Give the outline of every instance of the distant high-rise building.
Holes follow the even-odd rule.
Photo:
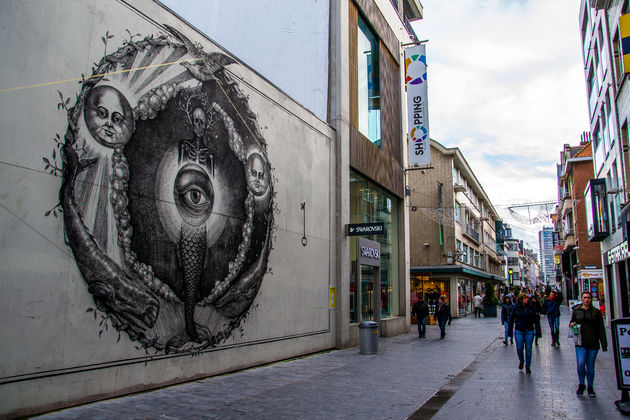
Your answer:
[[[543,227],[543,230],[539,231],[539,239],[540,259],[543,282],[550,285],[555,285],[556,281],[556,272],[554,260],[553,235],[554,229],[551,227]]]

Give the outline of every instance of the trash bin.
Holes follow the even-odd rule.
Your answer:
[[[359,324],[360,354],[374,354],[378,353],[378,323],[373,321],[364,321]]]

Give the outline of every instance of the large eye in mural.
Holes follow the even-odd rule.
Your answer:
[[[198,226],[204,223],[209,217],[213,207],[214,197],[214,192],[211,181],[207,173],[195,165],[187,165],[179,171],[175,179],[174,192],[175,203],[179,213],[185,222],[193,226]]]
[[[111,86],[101,85],[91,90],[86,99],[85,105],[84,118],[89,131],[97,142],[104,146],[112,148],[117,148],[123,146],[129,141],[134,129],[134,124],[133,113],[128,101],[121,92]]]

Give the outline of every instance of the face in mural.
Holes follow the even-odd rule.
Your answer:
[[[269,183],[269,175],[267,166],[261,155],[257,153],[253,153],[248,157],[247,164],[247,181],[249,189],[256,196],[262,196],[267,190]]]
[[[104,146],[112,148],[117,148],[122,146],[128,142],[133,132],[134,126],[133,114],[129,103],[120,91],[110,86],[101,85],[93,88],[86,98],[84,114],[85,116],[85,121],[89,131],[97,142]]]
[[[250,310],[267,269],[267,258],[272,247],[273,215],[273,188],[269,162],[262,155],[267,146],[247,97],[223,71],[224,66],[236,63],[222,53],[205,53],[178,31],[165,25],[171,35],[150,36],[134,42],[134,49],[126,44],[103,59],[94,74],[108,74],[108,84],[96,86],[84,83],[80,97],[85,97],[83,114],[68,113],[72,129],[82,116],[90,133],[99,144],[115,150],[111,156],[89,154],[75,133],[64,149],[64,179],[60,192],[66,238],[98,310],[105,312],[115,328],[146,347],[167,352],[197,352],[229,338]],[[107,212],[96,211],[94,217],[112,233],[107,242],[96,242],[77,203],[90,201],[90,190],[82,188],[78,175],[91,166],[103,171],[103,192],[112,206],[112,225],[105,224]],[[126,70],[140,63],[162,70],[130,73]],[[184,64],[173,63],[168,59],[175,54]],[[114,250],[108,247],[110,239],[120,246]],[[120,92],[129,92],[129,99]]]

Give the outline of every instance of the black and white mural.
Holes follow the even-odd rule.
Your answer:
[[[119,331],[123,331],[145,348],[168,352],[199,351],[227,339],[240,324],[250,308],[266,272],[274,225],[273,180],[266,142],[245,96],[226,68],[237,64],[229,57],[219,52],[207,53],[175,29],[167,26],[168,33],[143,38],[131,34],[115,52],[103,56],[90,77],[84,79],[73,106],[62,98],[62,107],[68,112],[68,129],[59,146],[63,160],[63,182],[59,193],[67,242],[96,305]],[[107,35],[102,39],[106,47],[112,36]]]

